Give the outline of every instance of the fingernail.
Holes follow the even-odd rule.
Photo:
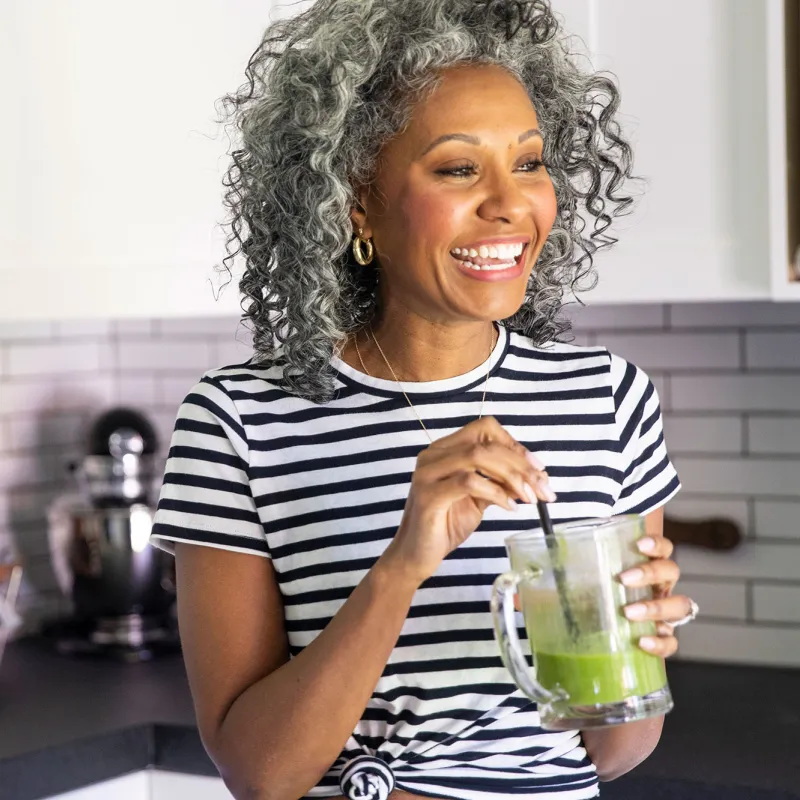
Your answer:
[[[533,489],[529,484],[525,483],[524,488],[525,494],[529,502],[535,504],[538,498],[537,498],[535,493]]]
[[[656,544],[654,540],[650,537],[646,537],[639,540],[637,544],[638,548],[642,552],[647,553],[652,552],[655,548]]]
[[[620,580],[624,585],[628,586],[637,584],[643,579],[644,575],[643,571],[640,569],[633,569],[620,574]]]
[[[627,619],[632,620],[639,620],[644,619],[647,613],[647,606],[641,603],[638,603],[625,607],[624,612]]]
[[[510,510],[514,511],[518,511],[518,504],[513,499],[509,498],[508,500],[509,508]]]
[[[655,638],[649,637],[643,637],[639,639],[639,646],[644,649],[648,651],[652,651],[656,650],[657,646],[657,642]]]
[[[528,451],[526,454],[526,458],[533,467],[538,470],[544,470],[545,468],[543,463],[532,453]]]
[[[549,484],[545,480],[540,480],[538,484],[548,502],[554,502],[557,498],[556,494],[553,491]]]

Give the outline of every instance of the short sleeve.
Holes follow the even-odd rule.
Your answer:
[[[175,542],[185,542],[269,557],[265,533],[259,517],[248,477],[249,449],[246,434],[234,402],[220,381],[207,374],[192,390],[179,408],[151,535],[152,544],[173,554]]]
[[[682,488],[677,473],[669,458],[666,447],[659,398],[654,384],[644,371],[615,355],[611,355],[611,372],[616,422],[623,474],[620,493],[612,511],[614,515],[632,513],[646,515],[664,504]]]

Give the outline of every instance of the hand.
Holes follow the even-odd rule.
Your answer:
[[[669,623],[682,619],[691,610],[690,599],[682,595],[672,595],[672,591],[680,576],[680,570],[676,562],[670,559],[674,547],[670,540],[662,536],[648,536],[639,540],[637,544],[639,550],[648,556],[651,560],[622,573],[619,577],[624,586],[633,587],[652,586],[654,599],[650,601],[641,601],[627,606],[623,609],[626,617],[631,620],[652,620],[656,622],[657,637],[644,637],[639,640],[639,646],[648,652],[665,658],[674,654],[679,649],[673,626]]]
[[[509,510],[515,509],[517,499],[523,502],[552,501],[556,499],[541,462],[519,443],[492,417],[484,417],[435,442],[419,454],[400,526],[382,559],[400,569],[417,583],[421,583],[433,574],[447,555],[466,540],[477,529],[486,508],[494,504]]]

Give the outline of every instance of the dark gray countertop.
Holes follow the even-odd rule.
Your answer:
[[[201,746],[181,657],[175,655],[148,663],[132,664],[57,655],[40,640],[30,639],[9,645],[0,672],[0,800],[35,800],[149,767],[194,774],[217,774]],[[677,706],[667,717],[663,737],[654,754],[631,774],[602,786],[602,797],[613,800],[788,800],[800,797],[800,670],[753,668],[675,662],[669,663],[669,678]]]

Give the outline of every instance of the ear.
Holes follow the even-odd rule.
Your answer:
[[[372,237],[372,229],[368,222],[367,205],[369,194],[369,188],[365,186],[357,188],[355,193],[356,199],[356,205],[351,211],[351,219],[354,229],[354,233],[358,233],[359,229],[363,229],[362,235],[365,240]]]

